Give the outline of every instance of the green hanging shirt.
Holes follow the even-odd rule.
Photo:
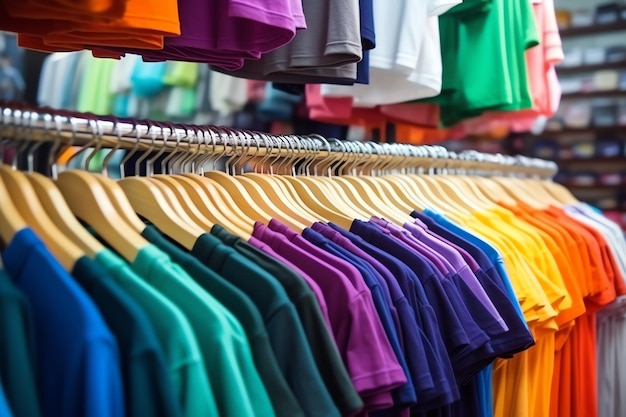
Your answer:
[[[205,367],[220,416],[245,416],[274,417],[275,413],[266,390],[254,365],[248,340],[245,333],[237,319],[213,297],[205,291],[178,265],[172,262],[170,258],[155,246],[149,245],[140,250],[131,266],[135,272],[178,306],[187,317],[197,337],[200,349],[204,358]]]
[[[0,268],[0,335],[0,378],[8,404],[15,416],[30,416],[37,417],[41,415],[41,410],[37,392],[37,383],[35,377],[35,361],[34,330],[29,303],[22,292],[15,286],[6,272]]]
[[[166,356],[170,377],[175,395],[179,402],[184,417],[206,416],[217,415],[217,409],[205,370],[204,363],[195,335],[188,321],[182,312],[172,303],[134,273],[124,261],[111,251],[107,249],[96,254],[95,261],[107,270],[116,284],[130,296],[142,309],[150,321],[161,346]]]
[[[332,397],[335,404],[343,415],[349,415],[363,408],[363,403],[353,384],[334,341],[329,332],[315,294],[301,276],[291,268],[251,245],[243,239],[226,231],[221,225],[215,225],[211,230],[211,234],[219,238],[222,242],[231,247],[247,259],[264,269],[281,284],[297,311],[302,324],[315,361],[325,384]]]
[[[215,272],[206,267],[198,260],[167,239],[154,226],[147,226],[142,233],[145,238],[167,254],[171,259],[182,267],[202,288],[213,296],[237,318],[246,332],[251,347],[255,365],[268,392],[277,417],[304,417],[304,414],[294,395],[281,372],[271,347],[262,317],[253,302],[241,291]]]
[[[339,417],[340,413],[334,404],[317,368],[303,328],[295,309],[281,285],[270,275],[259,266],[242,256],[233,249],[225,245],[216,237],[205,233],[198,238],[191,253],[205,265],[218,273],[250,297],[263,316],[275,356],[291,388],[307,417]]]
[[[84,256],[77,261],[71,273],[95,304],[118,343],[126,413],[129,416],[141,415],[147,417],[174,417],[182,415],[180,406],[176,398],[163,351],[157,340],[155,332],[145,313],[133,299],[120,288],[110,276],[109,272],[94,260]]]

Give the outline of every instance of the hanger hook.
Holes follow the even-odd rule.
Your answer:
[[[114,145],[112,149],[108,152],[103,161],[102,165],[101,174],[108,177],[109,175],[109,171],[108,166],[110,161],[114,155],[121,147],[122,141],[122,134],[119,119],[116,117],[114,117],[114,123],[112,129],[116,135],[116,140]]]
[[[141,176],[141,164],[155,148],[155,144],[157,132],[154,128],[154,124],[150,121],[146,121],[146,126],[147,130],[146,132],[150,137],[151,142],[147,150],[144,151],[135,162],[135,176]],[[147,172],[147,166],[146,169]]]
[[[161,171],[163,174],[172,173],[174,169],[175,161],[177,160],[172,161],[180,149],[180,145],[182,138],[187,137],[187,130],[185,129],[183,134],[179,129],[175,129],[172,124],[170,128],[170,133],[174,135],[176,139],[174,149],[171,149],[166,157],[162,159],[161,164]],[[164,142],[164,147],[165,149],[168,143]]]

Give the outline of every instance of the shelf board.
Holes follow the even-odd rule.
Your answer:
[[[572,134],[581,134],[604,133],[626,133],[626,125],[617,125],[613,126],[604,126],[581,128],[565,128],[561,130],[546,130],[538,135],[532,135],[538,138],[543,138],[547,136],[552,136]]]
[[[590,98],[611,97],[626,97],[626,90],[610,90],[606,91],[598,91],[584,92],[566,93],[562,94],[562,99]]]
[[[578,36],[591,35],[602,34],[626,30],[626,21],[620,20],[613,23],[607,24],[586,26],[580,27],[573,27],[561,30],[560,31],[560,35],[562,39],[574,37]]]
[[[573,67],[555,67],[556,71],[559,75],[563,75],[584,73],[597,71],[602,70],[617,69],[621,69],[626,68],[626,59],[621,61],[613,62],[608,62],[600,64],[588,65],[584,65]]]
[[[626,168],[626,157],[591,157],[589,158],[573,158],[557,159],[555,162],[558,164],[572,164],[589,163],[587,164],[596,163],[623,163]]]
[[[585,185],[575,184],[567,182],[566,182],[560,184],[570,189],[581,190],[587,190],[608,191],[617,190],[626,186],[623,184],[612,185],[600,184]]]

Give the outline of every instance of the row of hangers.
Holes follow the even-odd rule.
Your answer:
[[[493,156],[472,152],[457,154],[440,147],[381,144],[328,140],[316,135],[306,137],[276,136],[230,129],[150,124],[144,130],[137,123],[129,128],[117,121],[103,123],[95,119],[71,119],[33,112],[8,113],[4,108],[0,143],[3,161],[6,149],[16,149],[11,163],[0,166],[0,244],[6,245],[20,229],[31,227],[65,268],[70,270],[78,259],[85,255],[92,257],[104,247],[83,225],[87,225],[106,243],[131,263],[140,249],[149,243],[141,236],[147,220],[180,245],[191,250],[197,238],[217,224],[246,239],[250,237],[255,222],[276,218],[299,232],[316,221],[333,222],[348,230],[354,218],[366,220],[372,216],[383,217],[397,224],[412,220],[408,213],[430,207],[452,217],[491,207],[498,202],[516,204],[518,200],[537,208],[573,203],[577,201],[568,190],[549,180],[555,173],[555,164],[533,159]],[[120,172],[133,155],[137,157],[136,172],[145,167],[146,176],[125,176],[116,182],[105,174],[112,153],[123,148],[131,148],[120,165]],[[59,154],[69,146],[77,144],[78,133],[83,125],[91,128],[91,138],[81,131],[82,146],[75,156],[88,151],[83,170],[65,170],[56,163]],[[34,172],[32,164],[34,152],[46,141],[53,143],[49,153],[49,176]],[[89,160],[102,148],[113,149],[104,160],[102,173],[88,172]],[[16,169],[19,158],[27,160],[25,172]],[[167,153],[160,162],[163,174],[154,174],[155,163]]]

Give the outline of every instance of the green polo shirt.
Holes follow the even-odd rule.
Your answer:
[[[198,238],[191,253],[205,265],[218,273],[246,294],[254,303],[262,314],[275,356],[283,373],[302,408],[308,417],[339,417],[340,413],[335,406],[316,365],[303,328],[295,308],[280,283],[260,267],[224,244],[216,237],[205,233]]]
[[[148,317],[166,357],[170,377],[175,395],[180,404],[183,415],[187,417],[194,417],[200,415],[217,415],[217,409],[205,370],[204,361],[197,342],[196,337],[187,319],[180,309],[134,273],[124,261],[111,251],[107,249],[98,253],[94,260],[107,270],[116,284],[130,296],[142,309]]]
[[[30,416],[37,417],[41,415],[41,410],[37,392],[37,383],[35,377],[35,361],[34,328],[29,303],[23,294],[14,284],[4,270],[0,268],[0,335],[0,377],[9,407],[16,416]]]
[[[341,411],[342,415],[348,415],[363,408],[363,403],[353,384],[334,341],[329,332],[315,294],[301,276],[291,268],[255,247],[239,237],[228,232],[221,225],[216,225],[211,229],[211,234],[217,237],[225,244],[233,248],[244,257],[262,268],[278,281],[284,289],[297,311],[302,324],[316,364],[337,408]]]
[[[145,313],[133,299],[111,279],[109,271],[95,261],[85,256],[78,260],[72,271],[72,275],[94,302],[118,343],[119,349],[126,414],[130,416],[139,415],[146,417],[174,417],[182,415],[180,405],[175,397],[172,382],[169,376],[165,356],[150,322]]]
[[[248,416],[271,417],[275,415],[270,399],[253,362],[249,343],[245,333],[237,319],[212,296],[203,289],[178,265],[172,262],[170,258],[155,246],[149,245],[140,250],[131,266],[135,272],[178,306],[188,319],[196,335],[204,360],[206,370],[218,409],[219,415],[226,416]]]
[[[142,233],[145,238],[167,254],[175,262],[179,265],[207,292],[213,296],[237,318],[246,332],[251,347],[255,365],[268,392],[277,417],[304,417],[304,414],[294,395],[281,372],[271,347],[266,329],[260,313],[249,297],[218,274],[205,266],[198,260],[167,239],[154,226],[147,226]]]

